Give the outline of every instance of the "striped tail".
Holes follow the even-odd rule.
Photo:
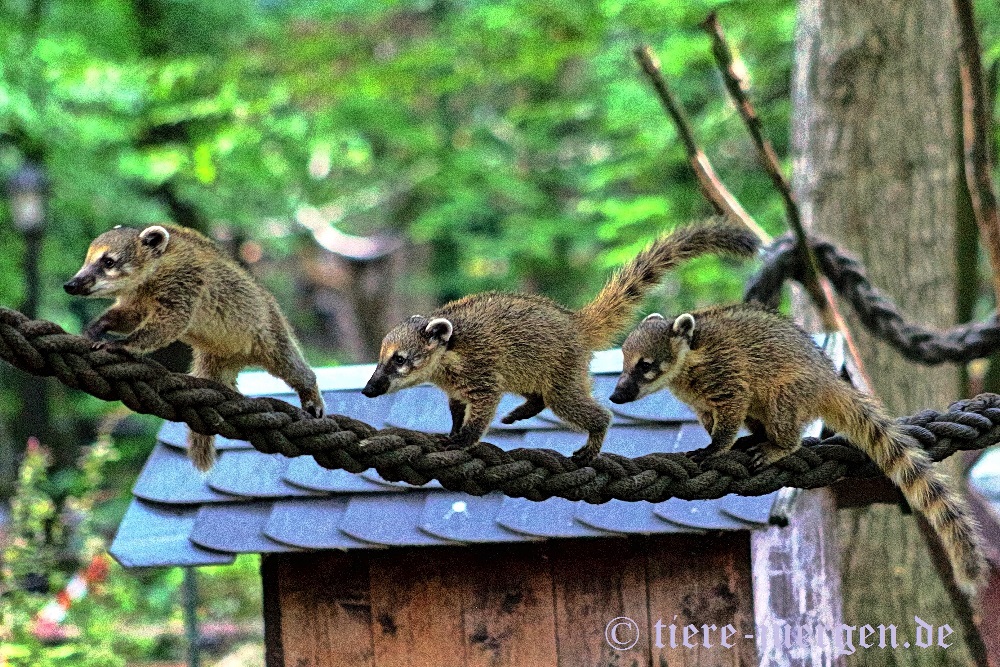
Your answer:
[[[751,256],[759,247],[759,239],[743,226],[720,218],[703,224],[686,226],[659,238],[613,275],[594,300],[574,314],[585,342],[591,350],[601,349],[608,346],[620,332],[626,328],[642,300],[659,282],[665,273],[686,260],[712,252],[741,257]]]
[[[983,556],[979,528],[967,505],[945,475],[938,471],[919,444],[883,412],[878,403],[844,383],[825,403],[824,419],[831,428],[846,435],[850,441],[868,454],[882,471],[898,486],[912,508],[923,514],[940,538],[951,563],[956,582],[971,597],[986,581],[988,566]]]

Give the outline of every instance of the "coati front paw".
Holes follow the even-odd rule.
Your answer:
[[[752,456],[752,465],[758,470],[777,463],[795,452],[800,447],[788,448],[777,446],[769,441],[765,441],[752,448],[751,452]]]
[[[309,414],[312,418],[323,418],[325,411],[323,404],[317,404],[309,400],[307,403],[303,405],[303,410]]]
[[[301,408],[313,418],[322,418],[325,414],[325,405],[321,394],[317,391],[309,391],[307,395],[301,397]]]
[[[585,446],[579,449],[571,455],[571,460],[579,466],[583,466],[589,464],[597,457],[600,452],[600,448],[596,449],[585,445]]]
[[[450,435],[444,439],[443,446],[445,451],[466,449],[478,443],[480,439],[476,438],[471,438],[465,435]]]
[[[102,325],[96,323],[87,327],[82,333],[83,337],[93,341],[99,341],[107,331]]]
[[[111,352],[121,352],[126,351],[125,345],[120,341],[112,341],[100,340],[92,343],[92,349],[97,350],[101,350]]]

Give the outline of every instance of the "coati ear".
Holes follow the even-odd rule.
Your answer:
[[[427,325],[425,332],[431,340],[436,341],[442,344],[446,344],[451,338],[453,331],[453,325],[448,319],[442,318],[433,318]]]
[[[672,331],[678,335],[687,338],[689,341],[692,337],[695,329],[695,319],[690,313],[684,313],[676,318],[672,326]]]
[[[662,314],[658,313],[651,313],[645,317],[642,321],[643,323],[653,321],[661,321],[665,319]]]
[[[146,228],[140,233],[139,238],[141,244],[149,249],[157,256],[162,255],[166,249],[170,238],[170,234],[167,229],[159,225],[155,225]]]

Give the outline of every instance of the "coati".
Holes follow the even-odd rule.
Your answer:
[[[155,224],[141,230],[120,225],[98,236],[90,245],[83,268],[63,286],[68,294],[85,297],[117,299],[113,305],[85,329],[84,335],[95,341],[95,348],[121,348],[138,353],[150,352],[179,340],[193,347],[192,376],[213,379],[234,388],[238,373],[247,366],[258,365],[288,383],[300,396],[302,408],[316,418],[324,415],[324,405],[314,373],[305,362],[290,327],[271,294],[209,239],[189,228]],[[196,467],[204,472],[211,468],[215,459],[214,437],[191,432],[188,455]],[[102,336],[109,331],[127,334],[121,341],[101,341]]]
[[[648,315],[623,343],[623,370],[610,401],[626,403],[667,387],[694,410],[712,439],[704,455],[730,450],[743,423],[761,444],[758,464],[767,465],[778,461],[798,449],[803,428],[818,417],[832,429],[841,433],[873,459],[877,466],[898,486],[912,507],[924,514],[946,546],[958,583],[971,594],[983,580],[986,572],[976,523],[961,497],[950,487],[948,479],[936,470],[918,443],[890,418],[875,399],[860,392],[839,377],[828,360],[806,333],[785,317],[756,305],[741,304],[682,314],[671,322],[658,314]]]
[[[627,324],[643,297],[656,285],[665,272],[685,260],[713,251],[741,257],[751,255],[759,245],[756,237],[742,227],[721,219],[704,224],[684,227],[655,241],[612,277],[592,303],[574,312],[542,296],[512,293],[479,293],[448,303],[429,316],[416,315],[390,331],[382,341],[378,365],[362,393],[370,398],[429,381],[447,392],[453,427],[445,445],[452,449],[476,444],[487,428],[505,391],[522,395],[526,401],[501,420],[508,424],[537,415],[547,406],[559,417],[589,434],[585,445],[573,455],[578,462],[586,461],[599,453],[611,414],[592,398],[588,369],[592,352],[608,345]]]

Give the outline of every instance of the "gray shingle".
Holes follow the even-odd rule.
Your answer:
[[[619,405],[610,403],[611,410],[618,415],[640,420],[685,422],[697,420],[695,414],[684,404],[667,391],[660,391],[633,402]]]
[[[690,501],[680,500],[675,498],[655,505],[654,513],[660,518],[684,527],[711,530],[746,530],[754,525],[723,513],[717,501],[707,500],[696,500]]]
[[[340,521],[346,510],[349,501],[347,497],[316,499],[293,499],[276,501],[271,510],[263,531],[266,536],[278,542],[292,546],[307,549],[331,549],[374,548],[379,545],[356,540],[339,529]]]
[[[188,459],[185,451],[161,443],[155,446],[133,489],[133,493],[136,497],[155,502],[182,504],[196,504],[231,501],[235,497],[210,488],[206,482],[206,475],[198,471]]]
[[[420,490],[415,490],[400,494],[369,494],[352,496],[340,523],[340,530],[359,540],[389,546],[419,546],[449,544],[455,544],[455,542],[434,536],[420,529],[426,495],[431,492]]]
[[[521,498],[508,498],[504,497],[496,519],[498,524],[513,531],[531,536],[553,538],[609,536],[623,533],[619,531],[608,531],[595,528],[576,521],[575,517],[580,503],[559,498],[551,498],[541,502],[536,502]]]
[[[396,401],[402,394],[389,395],[373,398],[366,397],[357,390],[348,391],[326,391],[322,393],[328,414],[343,414],[365,422],[377,428],[383,428],[392,407]]]
[[[394,395],[395,400],[386,419],[387,425],[432,433],[449,433],[452,422],[448,408],[448,400],[446,394],[436,386],[421,385],[401,392]]]
[[[401,491],[407,488],[401,485],[396,486],[382,480],[375,482],[359,474],[350,473],[342,470],[329,470],[318,465],[312,456],[302,456],[291,459],[283,477],[289,484],[309,490],[325,492],[349,493],[381,492],[394,490]]]
[[[230,494],[250,497],[271,498],[321,495],[317,492],[289,484],[284,479],[290,459],[280,455],[270,455],[251,450],[233,450],[220,453],[219,459],[208,475],[207,482],[208,486],[217,491]]]
[[[110,554],[125,567],[194,566],[222,564],[231,564],[234,559],[234,555],[206,549],[194,544],[189,538],[199,511],[197,507],[148,503],[141,500],[133,500],[119,526],[117,535],[109,549]]]
[[[269,501],[246,502],[219,504],[203,506],[198,512],[189,539],[196,544],[206,548],[237,553],[265,553],[298,551],[301,550],[272,540],[263,533],[270,516],[273,503]]]
[[[768,524],[771,508],[777,495],[777,492],[755,497],[745,497],[732,494],[725,497],[716,502],[722,513],[739,520],[764,525]]]
[[[492,493],[481,497],[471,496],[461,493],[444,492],[427,494],[420,527],[426,532],[441,538],[471,543],[494,543],[534,539],[503,528],[496,521],[504,496],[499,493]]]
[[[598,505],[579,503],[575,516],[576,521],[593,528],[608,531],[619,531],[625,533],[647,534],[692,532],[691,528],[668,522],[658,517],[654,511],[656,505],[646,502],[630,502],[614,500]]]

